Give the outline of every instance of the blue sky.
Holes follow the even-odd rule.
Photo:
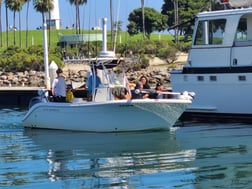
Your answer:
[[[81,17],[81,28],[89,29],[100,24],[102,18],[107,17],[108,19],[108,26],[110,26],[110,20],[109,22],[110,14],[109,12],[110,8],[109,0],[88,0],[88,3],[85,5],[80,7]],[[141,7],[141,0],[113,0],[114,20],[119,20],[123,21],[122,29],[125,30],[128,23],[127,19],[129,14],[133,9]],[[59,6],[61,21],[61,27],[64,28],[67,26],[70,26],[75,23],[75,7],[71,5],[68,0],[59,0]],[[29,29],[35,29],[42,25],[42,19],[41,14],[33,10],[33,6],[31,3],[29,13],[30,20],[29,18]],[[145,0],[145,7],[151,7],[157,10],[157,11],[161,11],[161,8],[163,4],[163,0]],[[22,30],[26,29],[25,28],[25,24],[26,6],[25,4],[21,13],[22,17]],[[2,7],[2,21],[3,31],[6,28],[5,23],[5,9],[3,4]],[[13,14],[11,11],[9,14],[9,25],[13,25]],[[16,27],[18,24],[18,16],[17,14],[16,23]]]

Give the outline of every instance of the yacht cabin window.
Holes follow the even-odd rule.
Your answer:
[[[239,22],[236,34],[236,41],[243,41],[248,40],[247,37],[247,19],[245,18],[241,18]]]
[[[226,19],[218,19],[214,20],[203,20],[198,22],[198,25],[196,35],[194,42],[194,45],[218,45],[223,43],[224,33],[225,33]]]
[[[251,46],[252,44],[252,15],[250,14],[246,15],[244,15],[244,16],[240,18],[237,28],[236,33],[235,41],[234,45],[237,46]]]

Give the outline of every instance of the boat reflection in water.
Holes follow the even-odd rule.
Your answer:
[[[102,187],[123,186],[127,187],[132,186],[137,187],[141,187],[143,183],[152,186],[162,186],[173,186],[174,182],[177,184],[184,182],[183,184],[190,184],[189,180],[195,179],[194,177],[193,168],[188,168],[187,163],[195,160],[196,150],[181,150],[174,134],[170,132],[138,132],[116,133],[92,133],[48,130],[42,129],[25,129],[24,135],[31,139],[41,150],[45,150],[47,154],[45,158],[48,163],[48,176],[51,181],[68,180],[68,185],[72,179],[82,181],[81,186],[95,188]]]

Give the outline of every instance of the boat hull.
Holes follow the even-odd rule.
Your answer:
[[[252,104],[247,100],[251,98],[252,78],[252,73],[240,73],[200,74],[184,74],[181,72],[175,72],[171,74],[171,79],[172,85],[174,90],[193,90],[196,94],[193,102],[188,107],[182,117],[190,117],[187,115],[191,115],[203,118],[212,116],[211,117],[215,118],[220,117],[225,117],[228,119],[235,118],[242,118],[245,120],[249,120],[248,118],[252,116],[252,111],[251,106]],[[216,83],[207,79],[214,75],[217,79]],[[246,81],[244,81],[237,79],[241,76],[246,77]],[[202,81],[197,81],[198,76],[205,79]]]
[[[190,100],[172,99],[163,99],[161,100],[147,99],[145,100],[126,100],[106,102],[69,103],[56,103],[52,102],[35,104],[27,113],[23,120],[24,127],[69,130],[83,131],[100,132],[114,132],[129,131],[152,130],[167,130],[175,123],[191,102]]]

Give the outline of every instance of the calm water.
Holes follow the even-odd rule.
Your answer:
[[[105,134],[42,130],[31,130],[23,128],[21,122],[25,112],[17,109],[0,109],[0,188],[69,188],[115,188],[187,188],[205,189],[212,188],[252,188],[252,125],[232,124],[218,124],[188,123],[183,127],[177,127],[168,132],[109,133]]]

